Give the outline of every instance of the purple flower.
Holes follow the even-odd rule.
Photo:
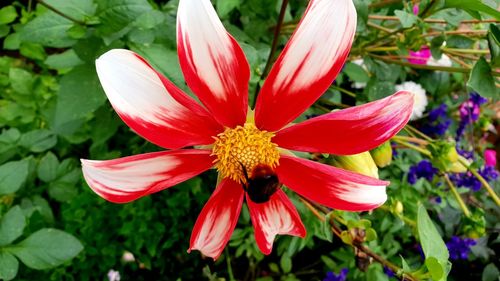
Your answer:
[[[457,131],[456,138],[457,142],[462,136],[466,126],[473,123],[473,122],[478,120],[480,113],[480,106],[488,101],[487,99],[474,92],[470,94],[469,99],[461,104],[459,108],[460,118],[461,119]]]
[[[462,149],[458,147],[458,145],[457,144],[456,149],[457,153],[467,159],[472,160],[474,159],[474,151],[462,150]]]
[[[463,238],[463,239],[457,236],[452,236],[450,241],[447,242],[446,245],[449,251],[450,257],[450,259],[455,260],[460,260],[458,259],[467,260],[468,256],[471,250],[470,248],[475,245],[476,245],[476,241],[474,239],[468,238]]]
[[[395,273],[389,268],[385,266],[383,268],[384,273],[390,278],[395,277]]]
[[[415,184],[418,179],[421,178],[426,178],[430,182],[433,178],[435,174],[437,174],[438,170],[432,166],[431,162],[427,160],[421,160],[417,165],[410,167],[410,169],[408,175],[408,182],[411,184]]]
[[[424,134],[441,136],[444,135],[451,124],[451,119],[447,116],[447,112],[448,108],[447,105],[443,103],[439,107],[435,108],[429,112],[428,121],[423,125],[421,129]]]
[[[325,281],[346,281],[347,277],[348,270],[347,268],[343,268],[338,275],[332,272],[327,272],[326,277],[322,280]]]
[[[458,187],[465,187],[470,189],[475,192],[480,190],[481,186],[481,182],[470,172],[465,173],[451,174],[450,176],[450,180],[455,183]],[[486,166],[478,170],[478,172],[486,181],[490,182],[498,179],[499,173],[495,168],[490,166]]]

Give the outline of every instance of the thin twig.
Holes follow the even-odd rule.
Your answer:
[[[399,21],[399,18],[396,16],[392,16],[374,15],[370,15],[369,14],[368,19],[379,20]],[[483,20],[466,20],[459,22],[462,24],[467,24],[486,23],[495,23],[500,22],[499,20],[493,19],[487,19]],[[449,21],[444,20],[440,19],[423,19],[424,22],[431,23],[449,24]]]
[[[282,3],[279,15],[277,24],[274,31],[274,35],[272,43],[270,52],[264,69],[260,78],[261,81],[266,77],[269,71],[273,61],[273,58],[278,46],[278,41],[282,25],[283,25],[284,18],[286,11],[287,6],[288,4],[288,0],[283,0]],[[259,92],[260,92],[260,87],[258,83],[257,85],[255,95],[252,107],[256,107],[255,106]]]
[[[458,192],[456,188],[449,178],[450,177],[446,174],[442,175],[444,176],[445,180],[453,194],[463,212],[466,217],[470,217],[471,216],[471,212],[470,211],[463,200],[461,196]]]
[[[80,25],[85,25],[86,23],[80,20],[74,18],[60,11],[54,7],[47,3],[42,0],[36,0],[38,3],[44,6],[48,9],[61,16],[67,19]]]

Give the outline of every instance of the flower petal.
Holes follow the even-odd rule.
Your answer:
[[[238,220],[242,205],[244,192],[241,185],[230,179],[226,178],[221,182],[205,205],[197,219],[191,236],[189,252],[192,250],[199,250],[203,255],[211,257],[215,260],[219,257],[230,238],[233,232]]]
[[[270,131],[276,131],[291,122],[303,112],[326,91],[340,71],[350,51],[356,28],[356,10],[351,0],[311,0],[307,9],[300,23],[280,56],[275,63],[268,77],[264,83],[257,100],[255,116],[256,123],[258,128]]]
[[[216,135],[223,129],[202,106],[198,104],[180,90],[166,78],[155,70],[142,58],[131,51],[120,49],[114,49],[106,53],[96,60],[96,67],[99,78],[109,100],[116,111],[125,123],[139,134],[148,140],[162,147],[173,149],[194,145],[209,144],[213,142],[212,136]]]
[[[402,91],[389,97],[362,105],[329,113],[286,128],[278,132],[272,141],[281,147],[293,150],[311,152],[329,153],[340,155],[348,155],[360,153],[374,148],[385,142],[400,131],[407,123],[412,112],[413,104],[413,93]]]
[[[292,156],[281,155],[280,164],[276,169],[280,182],[299,194],[311,200],[330,208],[348,211],[364,211],[373,209],[383,204],[387,200],[386,187],[390,182],[380,180],[327,165]]]
[[[174,151],[166,151],[143,154],[105,161],[98,161],[81,159],[84,178],[93,191],[105,199],[115,203],[126,203],[147,195],[157,192],[177,184],[193,177],[207,170],[212,167],[214,158],[210,156],[211,150],[176,150]]]
[[[270,198],[269,202],[261,203],[255,203],[251,201],[247,194],[247,204],[249,208],[252,224],[254,225],[255,237],[257,244],[262,253],[267,255],[271,253],[274,239],[277,234],[287,234],[304,238],[306,234],[306,230],[296,209],[284,192],[281,190],[277,190]]]
[[[209,0],[181,0],[178,7],[177,20],[177,34],[178,52],[181,68],[184,74],[187,84],[220,123],[230,128],[245,123],[248,106],[248,85],[250,77],[249,65],[241,48],[233,37],[227,33]]]

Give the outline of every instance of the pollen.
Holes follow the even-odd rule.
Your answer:
[[[245,123],[244,126],[238,126],[235,128],[227,128],[224,132],[217,135],[213,146],[212,155],[215,155],[217,158],[214,162],[217,169],[222,177],[228,177],[238,182],[245,183],[246,181],[243,170],[243,166],[249,175],[255,166],[259,164],[264,164],[274,168],[278,165],[279,157],[279,152],[276,144],[271,141],[274,134],[266,131],[260,130],[252,123]]]

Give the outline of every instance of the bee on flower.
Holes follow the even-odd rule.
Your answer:
[[[218,259],[235,228],[244,200],[249,209],[258,247],[265,255],[271,252],[274,239],[278,233],[303,237],[307,234],[296,209],[284,191],[282,185],[308,199],[331,208],[350,211],[362,211],[374,209],[387,201],[386,186],[390,183],[375,178],[297,157],[292,151],[346,155],[358,154],[374,148],[385,142],[403,128],[413,111],[413,93],[402,91],[381,100],[312,118],[299,124],[291,123],[324,93],[342,68],[351,47],[356,27],[356,11],[351,0],[312,0],[296,30],[272,68],[258,96],[255,109],[250,111],[248,104],[249,65],[242,50],[234,38],[227,33],[209,0],[180,0],[177,16],[177,42],[180,65],[188,86],[199,99],[199,103],[184,93],[140,56],[128,50],[116,49],[103,54],[96,62],[97,73],[108,98],[117,113],[127,125],[144,138],[167,150],[104,161],[82,160],[83,174],[90,187],[99,195],[112,202],[126,203],[173,186],[214,167],[219,172],[219,181],[212,195],[200,213],[191,235],[189,251],[198,249],[203,255]]]

